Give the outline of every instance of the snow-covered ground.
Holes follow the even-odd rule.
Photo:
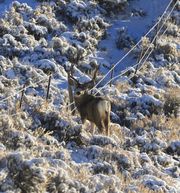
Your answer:
[[[51,1],[42,5],[40,1],[19,1],[10,6],[11,1],[0,1],[1,18],[0,23],[0,192],[14,193],[42,193],[46,192],[83,193],[126,193],[130,192],[139,193],[153,192],[180,193],[180,76],[179,53],[180,42],[179,21],[180,4],[177,5],[166,23],[167,31],[163,36],[159,36],[156,42],[152,45],[153,51],[150,57],[135,76],[134,69],[112,82],[112,86],[107,85],[101,89],[100,94],[105,96],[112,101],[110,136],[100,133],[97,128],[93,135],[89,123],[82,125],[79,114],[72,115],[66,104],[69,103],[67,77],[66,69],[74,63],[74,76],[81,82],[85,82],[91,79],[95,65],[100,65],[100,70],[97,79],[101,78],[103,73],[107,72],[107,68],[103,64],[109,66],[123,56],[140,37],[146,33],[162,13],[170,0],[130,0],[123,4],[127,0],[117,1],[107,1],[81,0],[67,1],[62,0]],[[133,64],[134,60],[139,57],[141,47],[132,55],[128,56],[116,70],[116,75],[121,70]],[[47,92],[49,71],[52,73],[49,100],[45,100]],[[21,109],[19,103],[22,92],[18,92],[26,83],[26,87]],[[149,40],[145,39],[145,49],[149,44]],[[97,57],[104,59],[93,59]],[[123,31],[125,27],[128,31]]]

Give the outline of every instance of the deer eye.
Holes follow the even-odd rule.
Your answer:
[[[78,92],[77,90],[76,95],[80,95],[81,94],[79,90]]]

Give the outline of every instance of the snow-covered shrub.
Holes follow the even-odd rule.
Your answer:
[[[47,28],[39,25],[37,25],[34,23],[28,22],[24,22],[24,25],[28,31],[31,35],[34,35],[35,39],[39,40],[41,38],[46,36],[44,35],[46,35],[48,31]]]
[[[164,38],[159,38],[157,41],[156,49],[159,53],[163,53],[166,59],[176,60],[176,58],[178,55],[177,45],[176,44],[172,42],[168,42],[163,39]]]
[[[62,4],[59,7],[60,12],[61,12],[67,16],[70,20],[71,22],[75,23],[84,18],[86,19],[92,17],[94,17],[94,15],[99,15],[101,11],[100,8],[97,3],[93,1],[89,1],[85,0],[86,1],[78,0],[74,0],[69,2],[61,1],[58,3],[56,4]]]
[[[10,154],[8,157],[8,162],[7,164],[9,169],[15,185],[19,187],[22,191],[31,192],[45,191],[45,183],[47,182],[47,178],[45,175],[45,171],[44,167],[46,167],[46,163],[44,159],[40,158],[33,159],[31,160],[27,160],[25,159],[23,154],[21,153],[17,153],[15,154]]]
[[[142,184],[150,190],[152,190],[157,192],[161,191],[159,192],[171,192],[176,193],[175,189],[171,186],[170,186],[163,180],[159,178],[155,177],[151,175],[144,175],[143,179],[142,180]]]
[[[87,57],[87,53],[86,49],[85,49],[81,46],[78,45],[77,48],[77,61],[82,60],[86,55]]]
[[[119,49],[130,48],[134,43],[133,39],[128,35],[127,31],[124,27],[118,30],[118,37],[116,43],[117,48]]]
[[[79,32],[81,33],[75,32],[74,35],[74,37],[78,39],[80,42],[84,42],[88,37],[87,38],[88,35],[84,32]]]
[[[97,0],[100,6],[108,12],[111,11],[109,12],[119,11],[123,10],[123,9],[127,2],[127,0]]]
[[[41,69],[46,73],[50,73],[51,72],[52,73],[56,71],[56,64],[54,62],[47,59],[43,59],[41,60],[40,60],[36,62],[36,66]]]
[[[118,193],[120,192],[121,193],[119,190],[122,188],[120,188],[121,186],[121,182],[119,178],[114,175],[109,175],[111,176],[107,175],[101,174],[95,174],[97,175],[93,175],[89,180],[89,184],[88,182],[89,191],[90,190],[93,192],[102,192],[106,193],[112,191],[110,192]],[[106,191],[109,190],[111,191]]]
[[[9,46],[16,47],[18,44],[14,37],[10,34],[5,34],[3,37],[4,42],[3,45],[4,47],[8,46],[11,47]]]
[[[153,47],[155,46],[151,43],[149,38],[147,37],[142,37],[141,42],[140,48],[139,52],[141,52],[137,54],[142,56],[140,57],[142,57],[144,53],[146,53],[147,50],[155,48]]]
[[[57,112],[51,112],[37,111],[36,113],[37,117],[36,121],[37,121],[37,124],[34,124],[34,127],[36,127],[36,125],[39,125],[38,121],[42,127],[46,129],[46,131],[53,131],[54,135],[56,135],[59,141],[64,141],[68,143],[71,140],[77,141],[80,140],[81,126],[77,126],[72,120],[72,122],[68,122],[66,117],[64,115],[63,119],[61,116],[62,115]],[[32,128],[34,129],[36,128]]]
[[[57,27],[58,24],[56,20],[54,19],[47,18],[47,16],[43,14],[40,15],[39,14],[36,20],[38,25],[39,25],[43,26],[47,28],[49,32],[52,32],[53,29]]]
[[[108,145],[116,146],[117,145],[116,142],[111,139],[111,138],[99,136],[95,136],[90,140],[90,144],[93,145],[105,146]]]
[[[58,30],[60,30],[60,32],[64,32],[67,31],[67,27],[63,22],[59,22],[59,24],[58,28],[56,33],[58,34],[59,31]]]
[[[74,21],[79,19],[85,15],[85,12],[88,7],[87,5],[87,1],[83,2],[85,1],[73,0],[75,1],[71,1],[66,8],[66,14],[72,19],[70,20],[74,20]]]
[[[69,46],[67,52],[66,51],[66,56],[69,60],[71,62],[75,62],[77,58],[78,53],[77,48],[73,46]]]
[[[85,19],[79,20],[81,21],[77,23],[77,26],[80,32],[86,31],[87,30],[91,32],[93,32],[93,30],[95,30],[97,34],[96,37],[96,38],[101,37],[99,36],[103,34],[101,34],[103,29],[107,28],[109,26],[101,17],[97,16],[97,17],[89,19]],[[99,30],[99,34],[98,32]]]
[[[33,35],[30,35],[24,34],[20,36],[22,38],[20,40],[22,44],[28,47],[29,49],[36,46],[37,45],[37,41],[35,39]]]
[[[57,37],[53,37],[52,40],[51,44],[52,44],[53,49],[56,49],[54,50],[59,49],[63,47],[66,47],[67,45],[66,41],[65,43],[64,40],[61,38]]]
[[[17,26],[15,28],[15,26],[11,28],[10,33],[11,35],[15,37],[18,41],[21,41],[21,37],[27,33],[28,32],[24,26],[22,25]]]
[[[97,164],[93,166],[93,170],[94,174],[100,174],[98,173],[105,174],[114,174],[115,172],[115,171],[112,165],[111,165],[107,162],[104,161],[103,163],[97,163]]]
[[[46,4],[42,4],[38,6],[35,10],[33,14],[34,15],[34,19],[35,21],[38,25],[46,27],[49,33],[54,32],[52,33],[56,35],[61,33],[65,31],[66,31],[67,27],[61,22],[58,21],[55,16],[54,9],[54,5],[53,3],[49,4],[48,3]]]
[[[19,3],[18,1],[14,1],[12,4],[12,8],[14,8],[16,12],[22,13],[23,16],[23,13],[31,14],[33,10],[30,6],[29,7],[27,3]]]
[[[171,35],[177,37],[180,35],[179,29],[178,25],[176,25],[170,22],[169,22],[167,23],[166,24],[167,30],[166,34]]]
[[[9,23],[3,19],[1,17],[0,20],[0,37],[1,37],[9,32],[10,28],[9,27]]]
[[[166,152],[169,154],[173,154],[171,155],[178,154],[176,155],[180,156],[180,141],[172,141],[168,147],[167,146]]]
[[[180,20],[179,11],[177,10],[178,11],[173,11],[172,16],[171,17],[173,21],[174,21],[176,25],[179,25],[180,24]]]
[[[24,24],[23,23],[23,18],[20,13],[16,12],[16,10],[12,7],[9,12],[8,11],[5,15],[5,19],[8,23],[9,22],[10,25],[15,25],[16,26]]]
[[[2,76],[1,79],[1,83],[6,87],[12,87],[16,85],[17,85],[17,80],[15,79],[11,80],[13,79],[9,79],[4,76]],[[10,76],[10,75],[9,74],[9,76]],[[7,90],[8,90],[8,89],[7,88]]]
[[[173,116],[178,117],[180,114],[180,89],[171,89],[166,93],[165,98],[164,106],[163,109],[164,107],[164,112],[166,116]]]

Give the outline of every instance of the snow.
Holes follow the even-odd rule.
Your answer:
[[[36,65],[38,65],[36,66],[46,72],[55,72],[56,70],[56,64],[55,63],[51,61],[46,59],[42,59],[42,60],[37,61]]]
[[[10,79],[15,79],[16,76],[14,70],[12,69],[7,69],[5,73],[5,76]]]
[[[11,7],[11,3],[14,1],[10,0],[4,0],[1,2],[0,0],[0,16]],[[33,8],[35,8],[38,4],[36,0],[17,0],[19,1],[15,1],[13,2],[25,3],[32,7]]]
[[[145,181],[143,182],[145,186],[146,186],[155,191],[159,191],[161,187],[165,187],[166,185],[167,184],[163,181],[153,177],[153,178],[150,176],[146,176],[147,180],[143,180]]]
[[[97,129],[93,135],[88,122],[82,125],[79,114],[72,115],[69,105],[67,74],[64,68],[70,68],[74,63],[73,75],[79,82],[84,83],[91,80],[95,66],[100,65],[97,80],[120,58],[129,50],[132,45],[140,39],[142,35],[146,33],[162,13],[169,2],[168,0],[140,0],[128,1],[127,6],[123,5],[126,0],[100,1],[77,0],[69,1],[60,0],[43,3],[32,0],[19,2],[28,3],[30,7],[16,2],[13,8],[6,11],[5,18],[3,14],[12,1],[6,0],[0,3],[0,86],[0,192],[80,192],[89,193],[94,192],[113,193],[151,191],[176,193],[180,191],[179,174],[179,117],[175,117],[172,110],[170,116],[165,113],[166,96],[173,96],[178,107],[180,70],[178,60],[179,43],[178,22],[179,15],[176,9],[173,13],[174,23],[170,19],[166,25],[170,27],[165,35],[158,39],[157,45],[153,45],[153,53],[142,69],[137,71],[134,77],[135,69],[131,68],[129,72],[113,81],[111,86],[100,87],[101,92],[96,88],[95,92],[104,96],[112,102],[111,114],[110,135],[100,134]],[[139,56],[142,47],[140,46],[115,69],[116,76],[125,68],[132,65]],[[25,90],[21,108],[18,104],[23,92],[15,93],[25,85],[29,86]],[[49,72],[52,73],[49,97],[46,101]],[[1,100],[13,95],[14,97],[2,102]],[[115,46],[119,38],[120,50]],[[173,106],[173,101],[167,101]],[[149,40],[145,38],[147,45]]]

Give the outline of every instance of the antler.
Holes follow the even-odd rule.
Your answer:
[[[87,82],[83,83],[81,83],[70,74],[70,78],[73,84],[73,80],[74,81],[74,85],[78,88],[84,90],[93,88],[93,87],[95,84],[96,79],[99,68],[99,66],[95,66],[94,74],[93,75],[91,80]]]

